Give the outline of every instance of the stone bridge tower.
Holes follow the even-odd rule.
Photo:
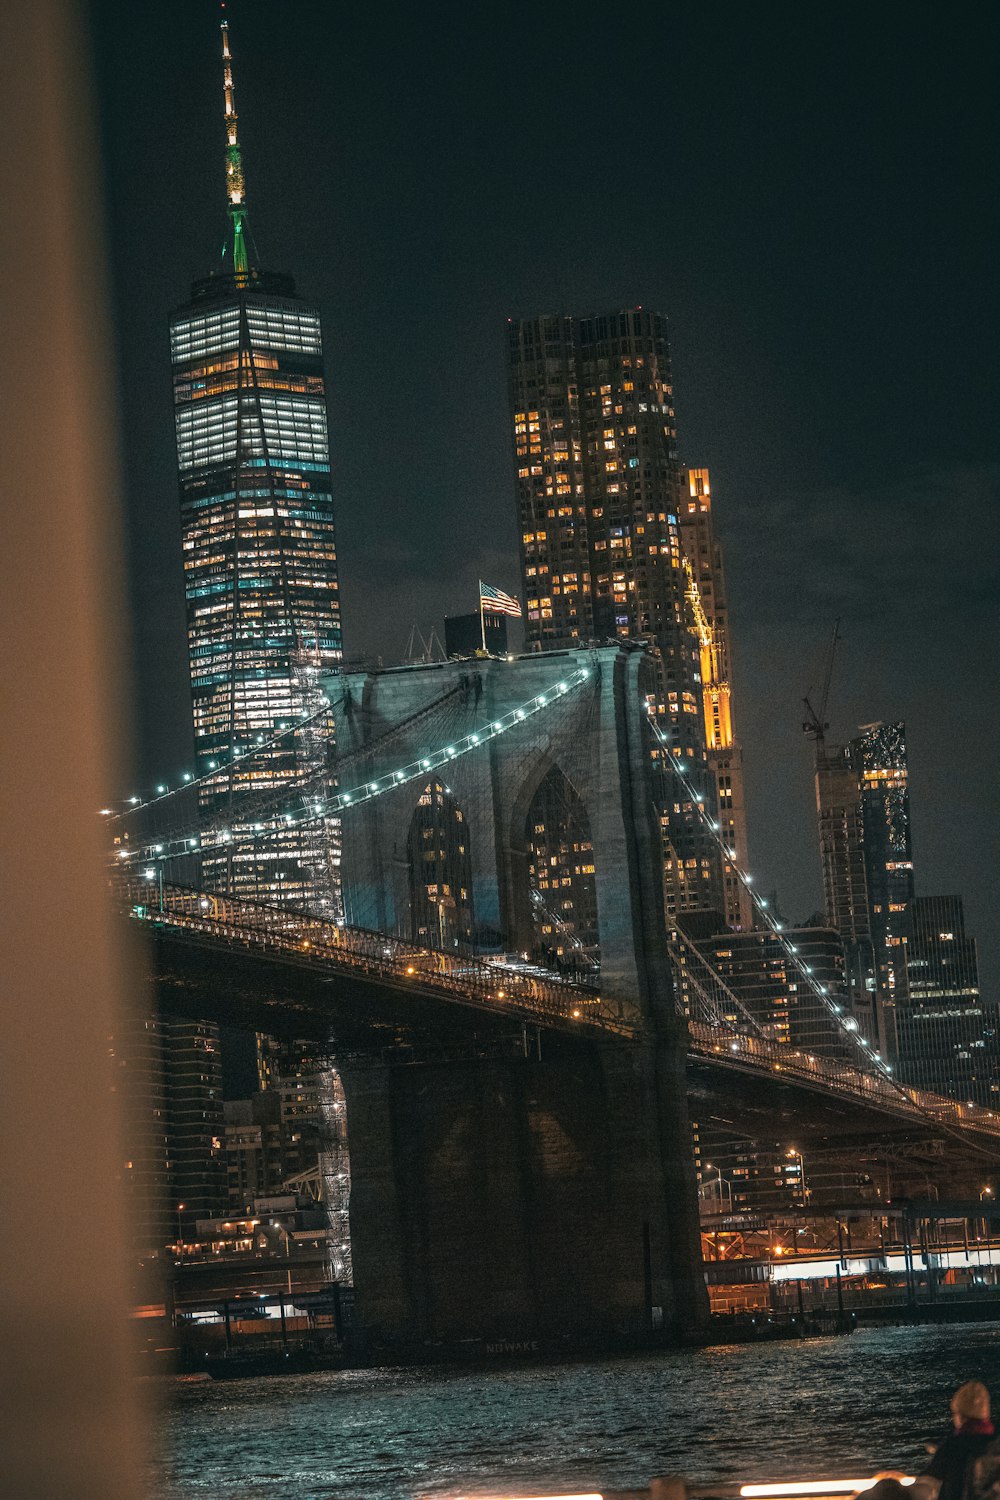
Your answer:
[[[346,674],[328,680],[345,787],[376,779],[498,719],[584,671],[587,675],[553,705],[438,772],[345,813],[343,824],[344,899],[349,922],[442,946],[531,955],[542,943],[579,974],[599,956],[601,999],[613,1002],[625,1033],[598,1042],[550,1031],[519,1056],[394,1061],[390,1050],[378,1061],[343,1065],[352,1159],[352,1233],[358,1322],[374,1349],[479,1340],[491,1347],[590,1338],[630,1342],[697,1322],[706,1308],[684,1079],[685,1031],[674,1010],[663,915],[661,862],[646,709],[656,664],[642,652],[614,647]]]

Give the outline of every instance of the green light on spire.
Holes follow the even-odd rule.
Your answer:
[[[228,26],[228,22],[224,17],[220,23],[224,72],[225,119],[227,136],[226,159],[226,182],[228,202],[233,234],[232,240],[233,270],[239,283],[249,279],[249,261],[246,232],[246,202],[244,174],[238,136],[238,118],[236,109]]]

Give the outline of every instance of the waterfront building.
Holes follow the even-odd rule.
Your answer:
[[[338,914],[339,827],[328,819],[291,832],[277,815],[240,817],[240,809],[307,773],[322,784],[329,749],[318,679],[341,661],[340,615],[321,324],[318,309],[297,295],[292,277],[260,269],[251,246],[227,24],[222,22],[229,236],[221,270],[194,283],[190,300],[172,315],[170,333],[196,762],[199,777],[208,777],[201,797],[204,810],[231,812],[234,836],[228,858],[205,858],[202,875],[206,885],[334,915]]]
[[[121,1099],[125,1138],[121,1176],[131,1246],[140,1260],[161,1250],[171,1226],[171,1216],[177,1202],[171,1182],[171,1159],[167,1104],[163,1072],[161,1022],[150,1017],[122,1015],[108,1044],[112,1070],[112,1089]]]
[[[995,1107],[1000,1103],[1000,1049],[997,1008],[982,1001],[975,939],[966,933],[961,896],[915,897],[912,906],[912,937],[909,950],[907,999],[899,1014],[899,1072],[907,1083],[963,1101]]]
[[[173,1197],[166,1227],[170,1234],[185,1234],[199,1218],[211,1217],[224,1211],[227,1201],[221,1047],[219,1029],[213,1023],[163,1020],[158,1024],[161,1038],[169,1152],[169,1178]]]
[[[671,753],[681,759],[710,807],[717,800],[706,757],[699,642],[691,612],[679,518],[688,490],[687,474],[678,460],[667,320],[660,314],[636,308],[593,317],[547,316],[509,321],[510,392],[527,650],[563,649],[616,639],[636,640],[655,650],[661,663],[661,686],[652,707]],[[662,803],[666,906],[670,918],[692,911],[724,909],[721,861],[683,787],[672,777]]]

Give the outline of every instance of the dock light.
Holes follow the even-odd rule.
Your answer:
[[[136,805],[140,802],[140,798],[137,796],[131,796],[128,800],[131,805]]]
[[[144,879],[151,881],[155,879],[155,870],[150,868],[144,871]]]
[[[407,966],[405,971],[407,975],[413,975],[415,972],[415,966],[411,964]]]
[[[192,778],[192,773],[188,772],[184,772],[182,776],[182,780],[187,783],[191,782]]]
[[[166,794],[167,788],[163,785],[158,785],[156,790],[158,795],[162,795]]]

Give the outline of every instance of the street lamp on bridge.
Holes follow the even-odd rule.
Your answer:
[[[711,1186],[717,1185],[719,1200],[719,1208],[721,1213],[723,1198],[723,1186],[725,1188],[731,1214],[733,1210],[732,1191],[730,1182],[723,1178],[721,1169],[709,1162],[705,1162],[705,1170],[716,1172],[717,1176]]]

